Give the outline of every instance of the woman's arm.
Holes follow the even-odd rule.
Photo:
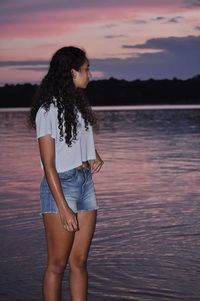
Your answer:
[[[55,141],[52,137],[48,135],[49,136],[45,136],[38,139],[39,145],[40,154],[41,158],[44,168],[45,175],[50,189],[53,196],[56,202],[59,212],[61,220],[62,223],[65,229],[69,231],[77,231],[78,229],[78,224],[77,220],[76,215],[68,206],[64,196],[58,175],[58,174],[55,167]]]

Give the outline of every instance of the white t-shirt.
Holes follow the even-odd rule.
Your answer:
[[[48,112],[41,106],[38,111],[36,117],[36,132],[37,138],[48,135],[55,139],[55,164],[57,172],[63,172],[72,169],[81,165],[85,161],[89,160],[96,159],[95,147],[94,142],[92,125],[88,125],[88,130],[86,131],[85,127],[85,123],[80,112],[78,112],[78,116],[77,133],[76,141],[72,142],[71,148],[66,143],[64,137],[62,141],[59,140],[60,136],[60,131],[58,127],[58,119],[57,117],[58,111],[57,107],[52,103]]]

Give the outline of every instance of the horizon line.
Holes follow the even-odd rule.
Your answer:
[[[118,106],[120,105],[114,106],[116,105],[110,106],[91,106],[94,111],[117,111],[122,110],[126,111],[131,110],[162,110],[181,109],[200,109],[200,103],[199,105],[194,104],[196,105],[130,105],[124,106],[126,105]],[[30,107],[11,107],[9,108],[3,107],[1,108],[0,109],[0,113],[7,112],[26,112],[30,110]]]
[[[120,79],[113,77],[112,76],[108,78],[104,78],[94,79],[89,82],[89,84],[94,81],[107,81],[111,80],[122,81],[130,82],[135,81],[152,81],[150,80],[157,81],[161,81],[165,80],[172,81],[178,80],[179,81],[185,81],[193,79],[193,80],[198,79],[200,79],[200,74],[197,74],[189,78],[185,79],[178,78],[176,77],[170,78],[154,79],[156,78],[141,79],[139,78],[130,80],[124,79]],[[24,85],[28,84],[33,85],[38,85],[42,82],[40,81],[36,81],[38,82],[18,82],[4,83],[0,83],[0,87],[3,87],[7,85]]]

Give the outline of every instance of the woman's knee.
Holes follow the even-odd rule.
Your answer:
[[[87,269],[87,258],[85,256],[79,255],[80,256],[76,256],[71,259],[69,263],[70,267],[71,270],[76,269],[83,270]]]
[[[58,259],[56,260],[52,260],[48,262],[47,271],[55,274],[62,274],[64,271],[66,267],[66,261],[65,261]]]

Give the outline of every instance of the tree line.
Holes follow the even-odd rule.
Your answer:
[[[101,80],[91,81],[86,89],[86,93],[92,106],[121,105],[143,105],[166,104],[200,104],[200,74],[190,79],[184,80],[177,79],[175,78],[171,80],[166,79],[160,80],[148,79],[150,80],[137,80],[129,81],[112,78],[105,80]],[[31,105],[33,97],[38,87],[36,84],[24,83],[26,84],[19,84],[13,85],[7,84],[0,88],[0,107],[28,107]]]

